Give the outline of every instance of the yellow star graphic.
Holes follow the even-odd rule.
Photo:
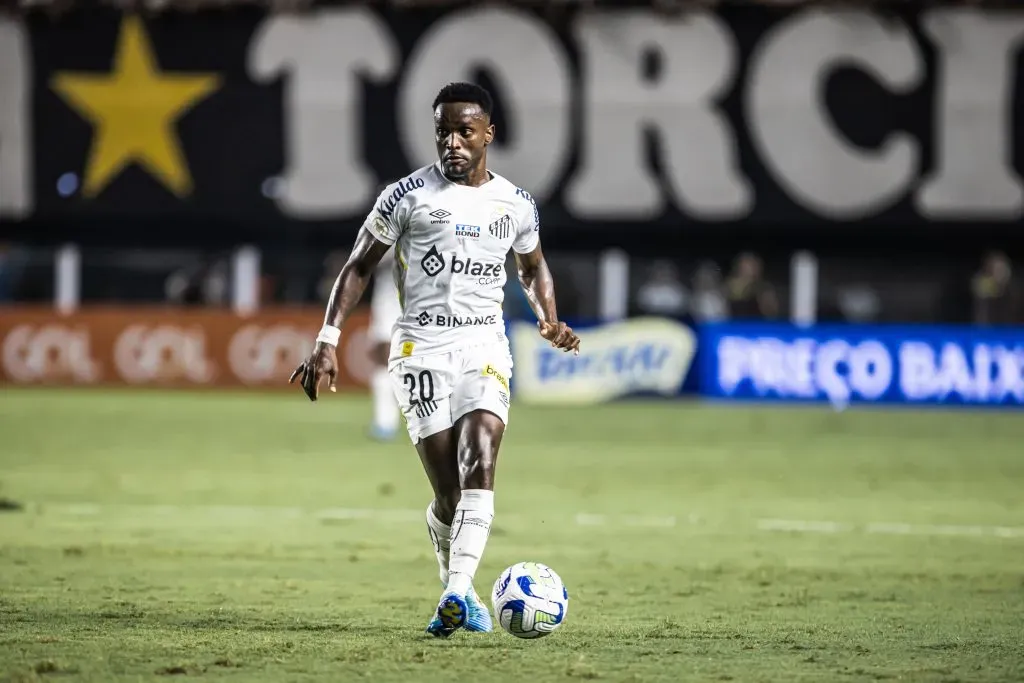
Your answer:
[[[52,79],[51,86],[72,108],[94,125],[94,136],[86,169],[82,194],[93,198],[130,163],[139,163],[180,198],[192,191],[192,180],[175,128],[176,121],[199,101],[220,87],[220,78],[214,74],[161,73],[141,21],[130,15],[123,21],[116,50],[113,73],[107,74],[61,72]]]

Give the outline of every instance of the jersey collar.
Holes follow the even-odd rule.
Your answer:
[[[440,161],[433,163],[433,166],[437,174],[445,184],[456,187],[472,190],[481,190],[491,185],[499,176],[488,169],[487,172],[489,177],[489,181],[478,187],[467,186],[455,183],[448,178],[443,172]]]

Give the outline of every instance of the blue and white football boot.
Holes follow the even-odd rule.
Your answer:
[[[439,603],[435,615],[426,628],[426,632],[440,638],[446,638],[460,628],[464,628],[471,632],[489,632],[493,630],[492,619],[489,611],[476,593],[474,588],[465,597],[452,593],[444,593]]]
[[[474,589],[472,588],[467,596],[467,602],[469,614],[465,627],[467,631],[476,632],[490,632],[493,630],[492,619],[490,611],[480,598]]]

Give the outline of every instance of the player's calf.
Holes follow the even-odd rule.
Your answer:
[[[493,492],[486,490],[464,490],[461,495],[451,526],[447,583],[437,607],[436,618],[428,627],[428,632],[440,637],[447,637],[456,630],[464,627],[473,631],[489,631],[492,627],[489,613],[476,596],[472,585],[472,581],[481,559],[485,548],[493,515]],[[428,510],[428,526],[438,525],[431,506]]]
[[[426,521],[429,536],[435,551],[439,567],[439,574],[442,585],[446,587],[448,583],[449,571],[451,526],[443,521],[434,509],[439,506],[436,498],[428,507],[426,511]],[[452,516],[448,516],[449,521]]]
[[[448,592],[461,596],[467,595],[472,589],[472,582],[486,546],[494,513],[494,491],[477,489],[463,491],[451,526]]]

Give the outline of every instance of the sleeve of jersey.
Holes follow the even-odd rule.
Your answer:
[[[403,221],[400,216],[402,207],[393,201],[388,201],[392,198],[393,187],[389,186],[378,196],[376,204],[367,216],[362,226],[367,230],[377,239],[385,244],[392,245],[401,237]]]
[[[521,254],[526,254],[531,252],[536,248],[539,243],[539,231],[540,227],[539,214],[535,201],[531,199],[524,209],[523,216],[513,246],[515,252]]]

